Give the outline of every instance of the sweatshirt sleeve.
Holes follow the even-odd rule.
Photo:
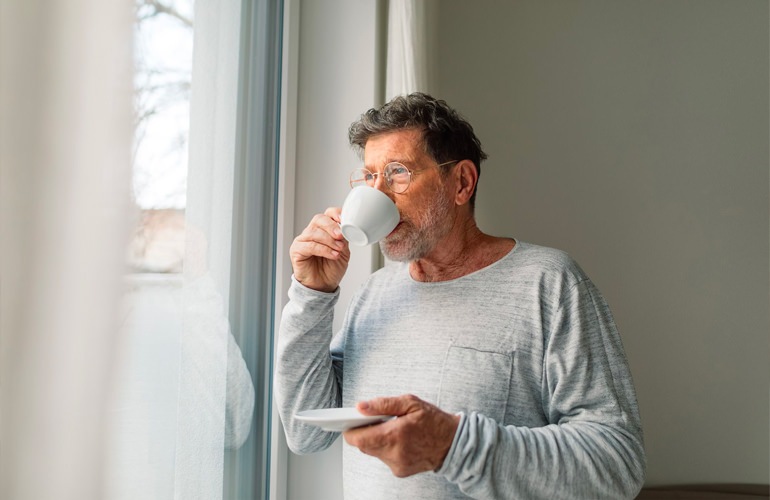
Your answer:
[[[333,356],[330,351],[332,336],[333,308],[338,299],[339,291],[331,293],[320,292],[307,288],[293,278],[288,292],[289,300],[283,311],[278,335],[277,354],[274,384],[275,397],[289,447],[294,453],[305,454],[323,450],[332,444],[339,434],[324,431],[317,427],[305,424],[294,418],[295,413],[310,409],[339,407],[341,403],[342,386],[341,379],[341,354]]]
[[[535,428],[504,425],[477,412],[463,413],[452,445],[443,465],[437,472],[456,484],[470,497],[480,499],[522,498],[555,500],[560,499],[633,499],[641,488],[645,472],[645,458],[640,418],[630,373],[617,330],[608,307],[596,288],[587,278],[570,287],[560,298],[544,338],[545,348],[542,386],[544,411],[549,425]]]

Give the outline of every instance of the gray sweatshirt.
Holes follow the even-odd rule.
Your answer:
[[[347,406],[375,397],[413,394],[462,418],[442,468],[403,479],[396,478],[383,463],[345,444],[343,448],[343,485],[346,500],[405,499],[633,499],[644,481],[645,459],[641,426],[635,393],[621,341],[606,301],[579,266],[563,252],[517,241],[513,251],[492,265],[452,281],[429,283],[413,281],[405,264],[389,265],[373,274],[352,299],[341,331],[332,335],[333,306],[339,294],[313,291],[293,281],[279,330],[275,394],[290,449],[298,454],[325,450],[339,435],[299,422],[292,415],[306,409]]]

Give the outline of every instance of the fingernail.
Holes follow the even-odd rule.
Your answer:
[[[370,405],[369,402],[365,401],[359,403],[359,408],[364,410],[369,409]]]

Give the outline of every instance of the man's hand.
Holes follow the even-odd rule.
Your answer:
[[[290,255],[295,279],[309,288],[325,292],[333,292],[337,288],[345,273],[350,257],[350,251],[348,243],[343,237],[339,227],[340,217],[340,208],[334,207],[327,209],[324,213],[316,215],[300,235],[296,237],[290,248]]]
[[[437,470],[441,467],[450,448],[461,417],[444,412],[438,408],[412,395],[395,397],[377,398],[367,402],[359,402],[357,407],[360,412],[367,415],[394,415],[398,418],[376,425],[348,430],[343,435],[347,443],[358,448],[364,453],[378,458],[388,466],[396,477],[406,477],[420,472]]]

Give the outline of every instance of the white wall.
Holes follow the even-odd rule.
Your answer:
[[[377,23],[380,4],[375,0],[332,0],[299,2],[291,0],[298,17],[298,58],[296,90],[296,148],[292,160],[296,184],[293,235],[299,234],[315,214],[322,213],[328,206],[339,206],[349,191],[349,172],[361,162],[347,143],[348,126],[368,109],[376,105],[383,84],[378,79],[380,64],[376,42],[380,33]],[[341,439],[328,450],[314,455],[300,456],[289,453],[286,492],[287,500],[338,500],[342,498],[341,473]],[[339,327],[344,311],[354,291],[370,274],[376,259],[373,247],[351,249],[352,256],[348,271],[341,285],[341,295],[336,310],[335,327]],[[278,251],[288,254],[288,240],[286,246]]]
[[[436,22],[436,94],[457,107],[473,124],[490,157],[482,169],[477,214],[482,230],[564,249],[576,257],[604,293],[615,314],[635,377],[648,449],[648,484],[691,482],[768,482],[768,331],[768,198],[768,1],[756,1],[517,1],[513,2],[442,0]]]

